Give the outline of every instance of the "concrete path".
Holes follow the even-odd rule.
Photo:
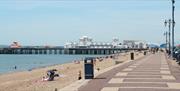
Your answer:
[[[138,61],[128,62],[130,63],[124,64],[125,65],[113,69],[98,76],[94,79],[90,81],[85,85],[80,87],[78,90],[79,91],[180,91],[180,77],[179,79],[180,73],[180,68],[178,67],[173,67],[166,59],[164,55],[165,54],[159,53],[152,55],[145,57],[145,58]]]

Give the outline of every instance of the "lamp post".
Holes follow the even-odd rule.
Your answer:
[[[165,39],[165,48],[167,54],[167,51],[168,39],[167,40],[168,36],[168,32],[167,31],[164,33]]]
[[[166,19],[164,23],[166,28],[167,24],[168,24],[169,31],[168,33],[169,37],[168,35],[169,38],[168,45],[169,43],[168,48],[169,46],[168,51],[169,56],[171,54],[170,50],[171,52],[171,19],[167,20]]]
[[[175,0],[172,0],[172,46],[171,51],[172,51],[171,55],[173,58],[174,50],[174,32],[175,22],[174,17],[175,5]]]

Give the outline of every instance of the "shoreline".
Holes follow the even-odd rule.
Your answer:
[[[9,72],[1,73],[0,72],[0,76],[3,75],[12,74],[22,72],[31,72],[31,71],[43,69],[52,67],[64,65],[68,64],[73,63],[74,60],[72,60],[72,62],[67,61],[67,62],[60,64],[54,64],[50,65],[42,66],[37,67],[26,70],[18,70]],[[81,61],[82,63],[82,60]]]
[[[18,73],[19,72],[33,71],[33,70],[42,69],[42,68],[52,67],[52,66],[63,65],[63,64],[73,63],[73,61],[77,61],[77,60],[74,60],[74,59],[73,60],[67,60],[62,63],[57,63],[57,64],[50,64],[50,65],[38,66],[38,67],[29,68],[29,69],[23,69],[23,70],[14,69],[10,71],[7,71],[7,72],[2,72],[2,73],[0,73],[0,76],[5,74]],[[110,55],[89,55],[89,56],[93,56],[94,57],[95,56],[95,57],[105,57],[105,56],[110,56]],[[83,57],[83,58],[78,58],[78,59],[82,59],[86,57]],[[78,60],[78,61],[83,61],[83,60]],[[3,53],[2,55],[4,55]],[[72,56],[71,54],[70,56]],[[43,55],[46,56],[46,55]],[[15,55],[16,55],[16,54]],[[20,55],[21,56],[21,55]],[[28,56],[28,55],[27,56]],[[38,56],[38,55],[37,55]],[[58,56],[58,55],[57,55]],[[85,56],[86,56],[86,55]],[[88,55],[87,56],[88,56]]]

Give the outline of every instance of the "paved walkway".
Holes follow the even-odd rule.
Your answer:
[[[118,67],[113,69],[98,76],[94,79],[90,81],[85,85],[81,87],[80,87],[78,91],[180,91],[180,80],[179,75],[180,77],[180,71],[179,67],[174,67],[167,62],[165,57],[164,54],[160,53],[158,53],[153,55],[153,54],[142,59],[138,61],[133,61],[123,65],[123,66]]]

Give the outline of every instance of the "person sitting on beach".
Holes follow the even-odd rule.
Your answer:
[[[54,79],[54,77],[59,77],[59,74],[55,74],[55,71],[58,71],[55,69],[51,69],[53,70],[48,70],[47,72],[47,76],[45,77],[43,77],[42,81],[53,81]]]

